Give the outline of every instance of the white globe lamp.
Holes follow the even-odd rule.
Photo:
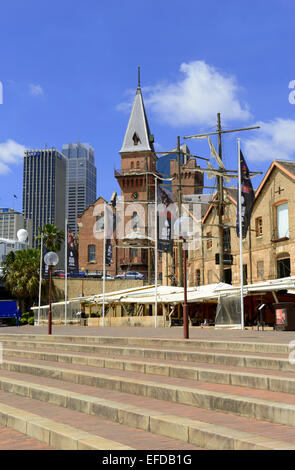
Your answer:
[[[23,229],[19,229],[21,230],[18,230],[17,234],[17,238],[19,242],[24,243],[26,242],[28,238],[28,234],[27,230]]]
[[[48,252],[44,257],[44,261],[46,265],[50,267],[51,266],[56,266],[58,263],[59,259],[58,255],[54,252]]]

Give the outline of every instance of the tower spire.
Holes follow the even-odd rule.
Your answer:
[[[140,66],[138,66],[138,85],[137,90],[140,90],[141,89],[140,80]]]
[[[120,153],[132,152],[149,151],[154,152],[153,141],[153,136],[151,135],[147,119],[141,91],[140,74],[140,67],[138,67],[138,84],[134,102],[128,124],[122,148],[121,147]]]

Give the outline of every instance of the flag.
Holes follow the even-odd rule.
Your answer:
[[[241,210],[242,232],[242,239],[246,238],[247,232],[250,224],[250,220],[255,197],[254,191],[251,182],[247,165],[243,155],[240,150],[240,163],[241,185]],[[239,223],[239,192],[238,190],[237,205],[237,209],[236,232],[238,237],[240,236]]]
[[[173,207],[173,197],[172,193],[168,190],[158,185],[157,190],[158,221],[157,225],[158,231],[157,235],[158,239],[158,251],[160,252],[173,253],[172,224],[173,212],[171,208],[169,212],[169,206]]]
[[[70,230],[69,226],[67,226],[67,270],[69,275],[78,275],[79,271],[78,258],[78,245],[77,240],[73,232],[73,231]]]

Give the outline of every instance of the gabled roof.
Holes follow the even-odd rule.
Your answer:
[[[237,203],[237,189],[233,188],[228,188],[224,187],[224,194],[228,196],[231,201],[236,205]],[[216,193],[203,218],[202,219],[202,223],[204,223],[212,208],[218,196],[218,193]]]
[[[92,207],[95,207],[96,203],[99,201],[106,203],[108,205],[110,204],[101,196],[99,196],[94,202],[84,209],[84,210],[77,218],[77,220],[82,218],[85,213]]]
[[[291,161],[279,160],[274,160],[270,166],[268,170],[258,188],[255,194],[255,196],[256,200],[258,196],[262,190],[265,184],[274,168],[278,168],[279,169],[288,176],[292,179],[295,180],[295,162]]]
[[[119,153],[131,152],[150,151],[154,152],[154,149],[152,141],[150,137],[151,135],[147,119],[144,105],[140,86],[138,86],[127,128],[122,147]]]
[[[295,162],[291,161],[281,160],[274,160],[270,166],[258,188],[255,192],[255,200],[258,197],[270,175],[274,168],[278,168],[280,170],[285,174],[295,181]],[[225,186],[224,191],[232,202],[236,205],[237,203],[237,189],[233,188],[226,188]],[[212,208],[217,198],[217,194],[215,194],[211,204],[203,218],[203,223],[204,223]]]

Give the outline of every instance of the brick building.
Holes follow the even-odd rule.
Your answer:
[[[100,197],[92,204],[77,218],[77,222],[79,230],[79,268],[89,272],[90,273],[102,273],[103,269],[103,257],[104,235],[104,215],[105,203],[109,214],[113,212],[112,206],[105,201],[102,197]],[[112,251],[112,259],[110,266],[106,266],[106,272],[112,275],[116,275],[118,270],[117,261],[117,253],[116,242],[112,232],[111,241],[113,250]]]
[[[245,240],[243,240],[243,270],[245,283],[252,283],[289,276],[295,274],[295,219],[291,217],[295,210],[295,162],[276,160],[270,166],[255,194],[255,201],[251,218],[250,229]],[[189,252],[189,273],[190,285],[208,284],[218,282],[219,267],[215,263],[215,256],[218,251],[218,218],[216,202],[216,195],[203,219],[202,229],[203,237],[200,249]],[[237,192],[235,189],[224,189],[224,199],[225,203],[223,219],[224,226],[225,254],[233,256],[233,265],[225,265],[225,281],[234,285],[240,285],[239,239],[236,234]]]
[[[124,221],[125,227],[124,234],[120,233],[120,247],[118,251],[119,260],[118,261],[119,267],[122,271],[131,270],[135,270],[141,272],[150,282],[152,279],[152,271],[154,271],[154,266],[153,243],[148,240],[148,214],[149,204],[153,204],[155,200],[155,177],[152,175],[157,174],[156,166],[157,158],[155,153],[153,144],[154,138],[150,131],[141,91],[140,83],[139,82],[122,147],[120,151],[121,161],[121,168],[116,170],[114,175],[121,189],[121,209],[124,213]],[[126,248],[121,248],[123,241],[128,239],[130,236],[130,244],[126,243]],[[149,244],[151,248],[146,248]]]
[[[112,210],[116,213],[118,226],[112,235],[113,254],[112,265],[106,271],[115,274],[131,270],[140,271],[151,284],[154,280],[155,267],[154,262],[155,257],[154,246],[154,232],[151,237],[150,230],[154,220],[152,215],[155,201],[155,175],[174,178],[171,184],[171,189],[176,199],[176,194],[178,187],[178,169],[177,154],[172,151],[158,158],[154,148],[154,138],[150,131],[143,100],[140,84],[139,82],[122,146],[119,152],[121,159],[121,167],[115,170],[114,174],[121,191]],[[98,198],[93,204],[89,206],[77,220],[79,228],[79,267],[93,271],[102,271],[103,249],[103,241],[94,235],[93,226],[99,222],[93,215],[97,207],[105,202],[102,198]],[[181,161],[180,170],[182,190],[184,195],[202,193],[203,187],[203,174],[194,171],[197,167],[196,161],[189,157],[190,151],[184,144],[181,148]],[[162,253],[158,253],[158,277],[162,280]],[[168,171],[161,171],[160,160]]]

